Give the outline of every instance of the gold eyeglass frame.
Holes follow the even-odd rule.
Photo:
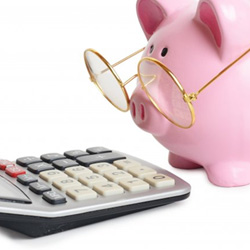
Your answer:
[[[127,112],[129,109],[129,104],[130,100],[126,90],[125,86],[133,80],[138,77],[142,88],[145,92],[147,96],[156,109],[168,120],[175,125],[181,128],[187,129],[193,126],[195,122],[195,115],[194,108],[192,102],[197,100],[199,94],[209,86],[213,82],[246,55],[250,52],[250,49],[247,50],[231,63],[222,70],[214,77],[201,88],[196,92],[190,93],[192,94],[187,94],[183,87],[178,80],[172,71],[166,67],[163,63],[156,59],[151,57],[144,57],[139,61],[137,69],[138,73],[134,75],[127,80],[123,83],[122,81],[114,69],[114,67],[118,65],[136,55],[145,50],[145,47],[135,52],[124,58],[112,65],[99,53],[93,49],[89,49],[85,50],[84,54],[84,58],[87,70],[90,76],[90,80],[95,83],[95,84],[107,100],[120,111]],[[191,114],[192,120],[190,126],[182,126],[175,122],[171,119],[164,113],[156,102],[152,97],[146,87],[148,83],[145,85],[142,80],[140,70],[140,66],[143,61],[148,61],[152,62],[160,67],[169,75],[183,95],[183,99],[187,104],[189,108]],[[127,108],[124,110],[119,107],[112,102],[107,96],[102,89],[95,78],[88,64],[87,53],[88,51],[92,52],[100,58],[107,67],[108,68],[104,70],[100,73],[105,73],[108,69],[113,75],[117,81],[120,86],[122,90],[127,103]]]

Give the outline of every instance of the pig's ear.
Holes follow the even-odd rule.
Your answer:
[[[203,25],[207,31],[217,47],[222,58],[232,59],[238,56],[246,50],[250,45],[250,30],[249,26],[250,18],[250,1],[248,0],[234,1],[236,0],[201,0],[198,7],[195,19]]]
[[[179,10],[183,9],[188,5],[190,5],[191,0],[137,0],[137,13],[140,23],[145,34],[148,40],[157,29],[163,21],[167,19],[170,20]]]

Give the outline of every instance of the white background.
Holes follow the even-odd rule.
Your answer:
[[[229,189],[216,187],[209,183],[203,170],[184,171],[171,168],[167,160],[167,151],[155,141],[151,135],[145,133],[135,126],[130,116],[129,112],[125,114],[116,110],[105,100],[91,83],[84,65],[83,56],[84,49],[92,47],[101,52],[112,63],[146,45],[146,40],[137,20],[135,9],[135,0],[119,1],[115,0],[65,1],[44,0],[42,1],[26,0],[18,1],[0,1],[0,129],[0,157],[14,160],[18,157],[28,155],[38,156],[43,153],[54,152],[62,152],[72,149],[84,149],[91,146],[101,145],[137,156],[171,171],[187,181],[193,186],[190,198],[182,202],[68,231],[63,233],[37,239],[32,239],[0,227],[0,243],[1,249],[62,249],[69,249],[73,246],[82,249],[249,249],[250,237],[250,186]],[[136,69],[136,60],[117,68],[124,80],[134,74]],[[131,83],[130,90],[134,89],[135,83]]]

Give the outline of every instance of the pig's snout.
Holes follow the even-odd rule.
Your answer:
[[[161,114],[154,106],[143,90],[139,87],[138,87],[133,94],[130,101],[130,109],[131,115],[133,119],[137,126],[138,126],[142,129],[154,135],[161,134],[164,125],[166,129],[166,122]]]

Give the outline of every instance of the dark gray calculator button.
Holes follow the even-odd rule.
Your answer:
[[[123,159],[127,158],[126,157],[116,153],[104,153],[102,154],[95,154],[87,156],[80,157],[76,160],[79,164],[84,166],[87,167],[92,164],[94,163],[105,162],[112,163],[117,160]]]
[[[42,193],[47,192],[51,190],[52,189],[48,186],[44,184],[39,182],[34,182],[36,183],[32,183],[29,185],[29,189],[33,192],[39,195],[44,194]]]
[[[36,157],[32,156],[28,156],[26,157],[22,157],[17,159],[16,162],[17,164],[21,166],[26,167],[30,164],[40,162],[42,162],[42,160]]]
[[[69,167],[78,166],[79,164],[77,162],[70,159],[63,159],[61,160],[57,160],[52,163],[54,167],[60,170],[64,170]]]
[[[53,161],[61,159],[65,159],[66,157],[64,155],[57,153],[48,153],[50,154],[45,154],[41,155],[41,156],[40,158],[44,161],[48,163],[52,163]]]
[[[23,203],[30,204],[32,203],[30,199],[17,187],[9,181],[4,178],[1,175],[0,177],[0,203],[1,201],[8,202]]]
[[[53,166],[49,164],[44,162],[42,162],[38,163],[31,164],[28,166],[28,170],[33,173],[38,174],[43,171],[49,170],[53,170],[54,168]]]
[[[88,155],[90,154],[86,152],[81,150],[70,150],[72,151],[68,151],[64,152],[64,154],[66,157],[71,159],[74,160],[78,157]]]
[[[105,153],[112,152],[111,150],[103,147],[90,147],[92,148],[88,148],[86,151],[91,154],[96,154]]]
[[[94,147],[92,148],[87,148],[87,149],[86,151],[91,154],[98,154],[109,153],[113,151],[107,148],[101,147]]]
[[[43,195],[43,199],[47,201],[49,203],[53,205],[62,204],[67,202],[65,197],[58,193],[54,191],[47,191],[49,192],[44,192]]]
[[[20,175],[17,177],[17,181],[22,184],[26,186],[27,186],[31,183],[39,181],[37,179],[29,175],[25,174],[22,175]]]

